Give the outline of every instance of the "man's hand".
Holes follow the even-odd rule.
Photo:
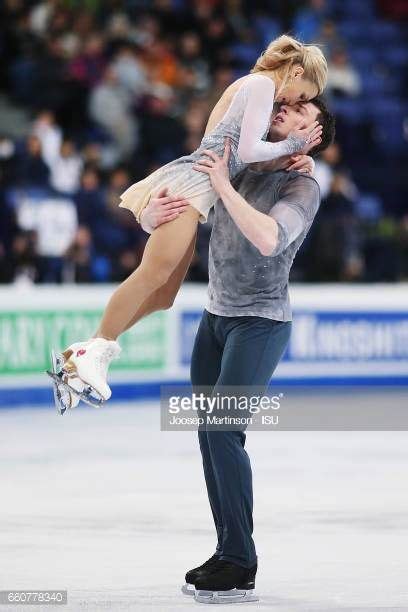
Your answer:
[[[314,147],[321,141],[322,131],[322,125],[319,124],[318,121],[314,121],[311,125],[307,126],[302,122],[289,133],[294,136],[304,143],[299,152],[303,153],[307,152]]]
[[[186,210],[189,205],[189,201],[179,196],[167,196],[168,190],[167,188],[163,188],[156,196],[151,198],[148,204],[142,212],[141,215],[141,225],[144,230],[150,233],[159,226],[175,219]]]
[[[295,154],[290,156],[284,167],[288,171],[296,170],[301,173],[313,175],[315,167],[315,163],[312,157],[307,155],[312,149],[321,143],[322,127],[323,126],[319,125],[312,131],[312,136],[309,142],[304,147],[301,152]]]
[[[299,173],[303,173],[313,175],[314,170],[315,166],[314,160],[309,156],[302,154],[296,154],[291,156],[290,156],[284,167],[286,171],[298,171]]]
[[[305,156],[315,147],[320,144],[322,140],[321,135],[316,138],[312,140],[307,144],[305,146],[301,152],[300,153],[301,155],[305,155]]]
[[[208,150],[204,150],[202,153],[208,157],[199,160],[198,163],[192,167],[199,172],[208,173],[213,189],[219,194],[224,187],[230,184],[229,169],[228,164],[230,153],[230,143],[229,139],[226,139],[225,147],[223,156],[221,159],[214,151]]]

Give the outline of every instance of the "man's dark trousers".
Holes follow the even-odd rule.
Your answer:
[[[267,387],[271,377],[285,350],[290,336],[291,322],[283,322],[255,316],[225,317],[204,311],[196,338],[191,361],[191,379],[193,388],[204,386],[213,387],[213,395],[218,391],[222,394],[221,386],[248,386]],[[252,513],[253,509],[252,476],[250,461],[244,447],[246,437],[244,431],[199,430],[198,434],[208,495],[217,533],[218,542],[216,551],[220,558],[248,568],[253,566],[257,560],[252,534],[253,528]]]

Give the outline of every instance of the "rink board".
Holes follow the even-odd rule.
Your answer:
[[[408,384],[408,284],[395,285],[355,285],[293,286],[291,290],[294,324],[289,346],[275,374],[275,379],[294,384]],[[0,289],[0,405],[26,405],[28,395],[32,404],[49,403],[50,392],[43,373],[48,366],[50,348],[62,349],[75,340],[91,336],[97,326],[98,320],[114,286],[77,286],[12,287]],[[172,309],[151,315],[121,337],[122,356],[112,367],[112,384],[116,401],[157,397],[162,382],[188,380],[190,358],[195,336],[206,301],[206,286],[186,284],[182,289]]]

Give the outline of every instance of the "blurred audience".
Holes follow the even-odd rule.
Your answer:
[[[66,140],[62,142],[61,147],[54,158],[49,160],[50,176],[50,185],[57,191],[68,195],[72,195],[78,190],[82,165],[82,158],[77,152],[74,142],[70,140]]]
[[[106,130],[116,148],[117,161],[123,159],[131,155],[137,145],[137,122],[132,112],[132,92],[120,83],[117,73],[114,67],[110,66],[105,71],[101,80],[91,92],[89,99],[89,116],[100,126]]]
[[[293,269],[293,279],[305,281],[340,281],[407,280],[408,271],[407,156],[408,39],[403,0],[353,2],[340,0],[230,0],[134,0],[125,2],[93,0],[4,0],[0,6],[0,175],[0,282],[102,282],[123,280],[139,264],[147,238],[129,211],[118,208],[120,194],[131,184],[163,164],[198,147],[211,109],[229,83],[247,73],[270,39],[289,29],[306,42],[318,42],[325,50],[330,66],[328,96],[338,118],[338,139],[316,162],[315,176],[321,188],[322,202],[319,217]],[[196,249],[188,279],[203,282],[207,279],[208,241],[212,222],[200,227]]]
[[[332,51],[328,64],[329,70],[327,88],[327,93],[336,96],[358,96],[361,92],[361,81],[358,73],[349,62],[347,54],[345,50],[341,48],[337,48]]]
[[[300,3],[305,5],[299,9],[294,19],[294,33],[302,40],[309,43],[316,40],[318,36],[325,18],[328,13],[328,8],[325,0],[310,0],[309,3]]]
[[[23,149],[16,160],[16,166],[18,170],[16,178],[16,183],[20,186],[27,186],[32,187],[36,186],[47,187],[49,184],[49,168],[43,158],[41,142],[38,137],[34,135],[30,135],[27,139]]]

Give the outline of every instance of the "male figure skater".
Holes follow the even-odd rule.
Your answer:
[[[293,171],[276,170],[276,162],[259,163],[245,169],[231,184],[228,173],[228,145],[222,159],[212,152],[197,165],[197,170],[208,173],[213,187],[221,197],[216,206],[210,245],[208,302],[197,333],[191,363],[191,379],[193,387],[210,386],[214,394],[225,385],[242,385],[266,388],[289,340],[291,325],[291,312],[288,294],[288,277],[296,253],[308,233],[320,203],[319,187],[313,177]],[[214,555],[202,565],[186,573],[186,583],[195,586],[195,600],[205,603],[214,603],[258,600],[254,593],[257,559],[252,533],[252,476],[249,458],[244,448],[245,431],[202,431],[198,432],[206,484],[217,535],[217,545]],[[301,119],[306,126],[317,119],[323,128],[321,144],[309,153],[313,155],[327,147],[334,139],[334,119],[320,99],[293,106],[282,106],[271,124],[270,139],[283,139]],[[163,202],[164,218],[183,208],[183,203],[165,198],[155,199],[146,209],[141,223],[153,227],[162,221],[157,212]]]

